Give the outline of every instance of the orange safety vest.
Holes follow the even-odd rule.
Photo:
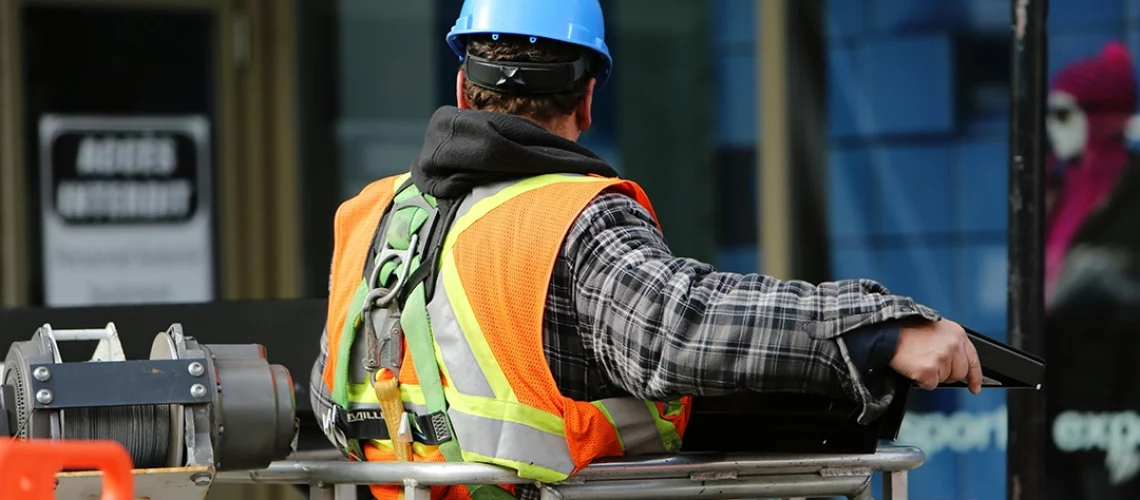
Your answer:
[[[475,189],[448,230],[440,255],[438,284],[426,308],[450,419],[464,461],[490,463],[518,470],[520,476],[545,482],[560,481],[601,457],[678,452],[690,410],[689,397],[670,402],[648,402],[625,398],[586,402],[562,397],[549,369],[544,353],[543,320],[552,269],[568,230],[586,206],[604,190],[627,194],[653,213],[648,199],[637,184],[622,179],[552,174]],[[328,358],[322,378],[338,406],[369,408],[370,387],[350,381],[345,335],[353,335],[360,320],[355,301],[378,225],[409,174],[377,180],[337,210],[328,315]],[[425,403],[407,340],[398,379],[406,412],[423,415]],[[372,439],[363,444],[364,458],[369,461],[393,461],[390,441]],[[438,446],[413,443],[414,461],[446,461]],[[434,487],[432,498],[470,499],[464,487]],[[372,486],[373,494],[380,499],[396,498],[397,486]]]

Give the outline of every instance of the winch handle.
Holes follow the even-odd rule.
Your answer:
[[[45,334],[49,341],[57,363],[62,361],[59,357],[58,350],[56,346],[57,342],[84,341],[98,340],[99,342],[90,361],[125,361],[125,356],[117,331],[113,323],[109,323],[102,329],[65,329],[55,330],[48,324],[43,325],[40,330]]]
[[[100,500],[133,500],[134,488],[132,472],[133,464],[127,450],[118,442],[106,440],[84,441],[32,440],[0,441],[0,498],[18,498],[28,500],[55,500],[56,474],[64,469],[99,469],[102,473],[102,492]]]
[[[80,329],[58,330],[53,330],[53,335],[57,342],[63,341],[101,340],[116,335],[115,331],[104,328],[102,329]]]

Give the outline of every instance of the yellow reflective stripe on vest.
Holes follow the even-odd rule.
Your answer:
[[[464,462],[473,462],[493,464],[512,469],[518,471],[519,477],[545,483],[556,483],[567,480],[570,477],[566,474],[529,463],[491,457],[468,451],[461,451]]]
[[[629,398],[611,398],[595,402],[595,406],[600,407],[617,431],[625,453],[631,455],[661,453],[666,451],[661,439],[654,414],[650,412],[645,401]]]
[[[445,387],[445,394],[451,406],[465,412],[484,417],[503,420],[530,426],[546,432],[564,436],[565,425],[561,417],[520,403],[463,394],[450,387]]]
[[[673,423],[658,416],[656,404],[652,402],[646,401],[644,403],[654,416],[654,420],[661,442],[668,453],[679,453],[683,442]],[[672,411],[666,412],[671,416],[679,414],[679,409],[675,412]],[[666,403],[667,405],[673,403]]]
[[[379,403],[374,388],[369,384],[347,384],[347,390],[350,409],[363,408],[379,408]],[[401,398],[406,407],[410,405],[418,409],[415,414],[419,415],[426,414],[426,400],[420,386],[409,384],[400,384]]]
[[[460,235],[478,220],[495,208],[515,197],[529,191],[561,182],[608,182],[602,178],[564,174],[548,174],[526,179],[506,187],[497,193],[480,200],[474,204],[468,213],[458,218],[445,239],[442,254],[450,253],[456,239]]]

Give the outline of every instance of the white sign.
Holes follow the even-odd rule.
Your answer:
[[[110,304],[175,303],[212,301],[215,295],[213,229],[212,221],[210,128],[206,117],[92,117],[45,115],[40,120],[40,173],[45,303],[53,307]]]

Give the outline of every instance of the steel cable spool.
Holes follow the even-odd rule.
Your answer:
[[[61,423],[63,438],[71,440],[111,440],[119,442],[127,449],[135,466],[139,468],[155,468],[167,466],[171,441],[171,405],[134,405],[87,408],[74,408],[61,410]]]
[[[180,441],[172,436],[173,416],[170,405],[146,405],[102,406],[78,408],[60,408],[54,413],[33,411],[35,394],[30,390],[30,383],[35,377],[30,368],[32,364],[62,362],[51,343],[35,338],[31,341],[14,343],[5,359],[3,383],[12,387],[13,404],[6,404],[12,411],[14,436],[20,438],[61,438],[67,440],[111,440],[124,445],[136,467],[153,468],[182,464],[172,463],[172,458],[181,457],[182,453],[172,453],[172,444]]]
[[[125,448],[136,468],[153,469],[204,467],[208,471],[264,468],[272,461],[285,458],[293,449],[298,425],[291,377],[285,367],[269,364],[262,345],[201,345],[192,337],[184,336],[178,323],[154,337],[149,359],[127,361],[112,323],[101,329],[53,330],[46,324],[27,341],[13,343],[4,361],[0,398],[0,425],[12,438],[118,442]],[[56,342],[99,340],[90,361],[62,361]]]

